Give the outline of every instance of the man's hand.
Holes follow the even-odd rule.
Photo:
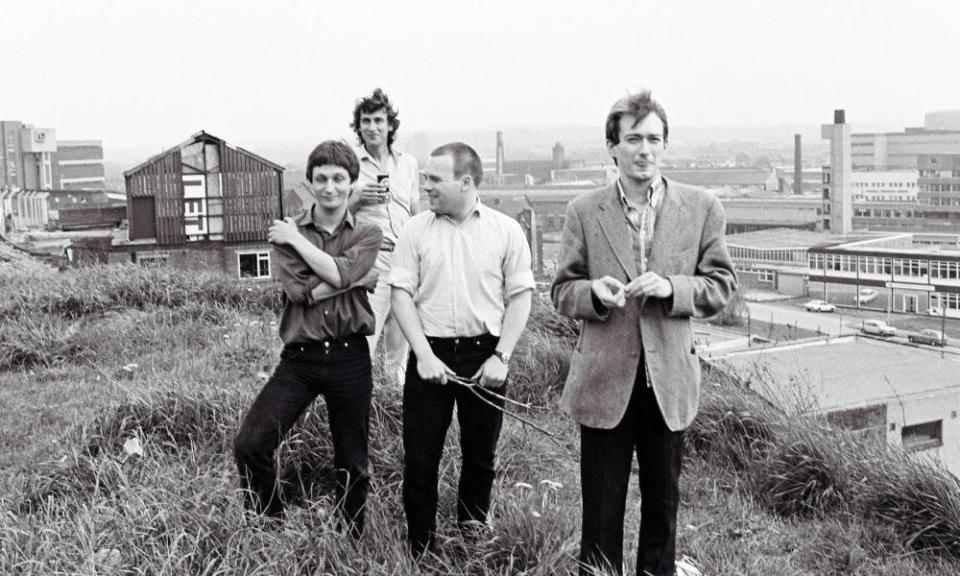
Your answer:
[[[625,304],[625,287],[622,282],[617,279],[610,276],[605,276],[595,280],[591,284],[591,289],[593,293],[602,304],[609,308],[622,308]]]
[[[448,380],[448,376],[455,376],[455,372],[447,366],[437,357],[433,353],[423,358],[417,357],[417,370],[419,375],[422,380],[433,383],[446,384]]]
[[[477,372],[473,375],[472,380],[478,381],[481,387],[498,388],[504,384],[508,371],[508,367],[501,359],[492,354],[484,363]]]
[[[371,293],[375,291],[378,281],[379,277],[379,273],[376,269],[372,268],[360,279],[359,283],[363,285],[366,291]]]
[[[630,282],[625,288],[626,296],[630,298],[645,296],[650,296],[658,298],[669,298],[673,293],[673,287],[669,280],[663,278],[654,272],[648,271]]]
[[[268,241],[277,245],[287,244],[292,245],[296,240],[301,235],[296,224],[290,216],[281,220],[274,220],[268,231]]]
[[[359,191],[359,202],[363,204],[383,204],[389,202],[391,197],[388,184],[369,182],[362,187]]]

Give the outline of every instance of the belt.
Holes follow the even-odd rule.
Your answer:
[[[332,349],[349,348],[359,348],[368,343],[366,336],[358,334],[352,334],[341,338],[318,340],[313,340],[305,342],[296,342],[288,344],[284,347],[284,350],[302,352],[311,352],[328,351]]]
[[[454,347],[463,345],[486,346],[496,345],[499,341],[499,337],[487,333],[476,336],[462,337],[433,337],[427,336],[426,338],[431,347],[438,346],[452,346]]]

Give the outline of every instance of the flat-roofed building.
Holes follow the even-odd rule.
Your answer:
[[[823,299],[843,304],[858,305],[857,295],[862,288],[876,290],[880,296],[872,303],[872,307],[887,308],[897,312],[922,313],[934,308],[949,317],[960,318],[960,236],[955,234],[903,233],[877,235],[854,240],[840,239],[833,243],[814,246],[809,249],[808,276],[810,293],[822,293]]]
[[[744,168],[664,168],[662,172],[664,176],[685,184],[716,190],[743,190],[763,192],[773,192],[779,190],[779,181],[776,171],[772,169]]]
[[[98,140],[59,140],[57,144],[56,153],[53,160],[54,164],[54,188],[65,190],[105,190],[106,184],[103,161],[103,149],[102,142]]]
[[[823,414],[836,425],[858,432],[866,438],[888,446],[899,446],[917,458],[937,462],[955,475],[960,475],[960,377],[960,357],[881,340],[851,336],[842,338],[750,351],[733,352],[724,357],[725,362],[746,379],[752,390],[788,413]]]

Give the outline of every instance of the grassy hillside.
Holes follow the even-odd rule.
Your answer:
[[[441,473],[441,555],[414,566],[405,552],[401,489],[400,393],[376,388],[371,435],[374,475],[366,535],[356,546],[337,534],[332,514],[331,448],[322,401],[310,408],[279,453],[284,496],[292,507],[284,525],[266,523],[242,509],[230,446],[243,412],[277,362],[276,312],[279,302],[275,285],[242,286],[218,277],[128,266],[58,272],[40,267],[5,266],[0,275],[0,574],[575,574],[579,531],[578,440],[574,424],[558,412],[557,401],[577,328],[539,300],[517,355],[510,395],[535,406],[523,415],[553,433],[553,438],[508,418],[501,439],[492,531],[465,542],[453,522],[458,447],[451,434]],[[707,574],[847,574],[956,575],[960,570],[960,485],[946,473],[917,465],[899,453],[869,448],[819,422],[778,414],[747,396],[736,382],[713,370],[706,376],[703,412],[689,433],[682,488],[679,549]],[[631,494],[627,550],[635,545],[639,497]],[[140,443],[143,456],[127,453],[132,439]]]

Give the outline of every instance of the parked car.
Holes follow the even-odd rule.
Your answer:
[[[924,329],[917,333],[908,334],[908,340],[911,342],[944,347],[946,340],[943,333],[937,330],[929,329]]]
[[[881,320],[864,320],[863,322],[862,329],[865,334],[870,334],[882,336],[893,336],[896,332],[896,328],[887,324],[887,323]]]
[[[877,291],[873,289],[865,288],[861,288],[857,297],[857,302],[861,304],[865,304],[870,302],[877,298]]]
[[[943,311],[941,308],[937,307],[929,307],[926,311],[927,315],[932,316],[936,316],[938,317],[943,315]]]
[[[835,312],[835,306],[825,301],[821,300],[812,300],[804,304],[804,308],[808,311],[815,312]]]

